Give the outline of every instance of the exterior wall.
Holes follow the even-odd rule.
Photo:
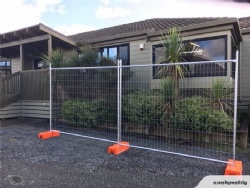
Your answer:
[[[246,108],[247,106],[245,105],[250,104],[250,33],[243,35],[243,40],[241,43],[240,64],[240,68],[239,66],[240,72],[240,101],[239,106],[243,107],[241,108]]]
[[[141,65],[150,64],[151,62],[150,57],[151,59],[151,44],[146,42],[146,40],[142,40],[138,41],[130,42],[130,65]],[[134,67],[130,69],[133,73],[133,77],[129,80],[132,82],[137,82],[139,87],[139,88],[148,89],[150,85],[149,81],[151,78],[151,74],[149,73],[153,70],[148,67]],[[140,50],[140,44],[144,44],[144,50]]]
[[[31,57],[24,57],[24,61],[23,68],[21,62],[20,63],[20,58],[18,57],[13,57],[15,58],[11,58],[11,68],[12,74],[19,71],[26,70],[32,70],[34,69],[34,65],[33,60]]]
[[[150,43],[148,43],[144,40],[140,40],[142,41],[135,41],[130,43],[130,64],[133,65],[138,65],[149,64],[151,62],[150,59],[151,55],[150,57],[151,50],[150,47],[151,47]],[[140,50],[140,44],[144,44],[144,50]]]
[[[20,58],[18,57],[13,57],[15,58],[11,58],[11,70],[12,74],[19,71],[22,71],[22,65],[20,61]]]

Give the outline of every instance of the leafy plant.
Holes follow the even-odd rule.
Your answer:
[[[117,71],[116,64],[113,59],[105,57],[100,57],[97,49],[89,45],[84,45],[79,50],[75,50],[70,56],[69,61],[70,66],[75,67],[83,67],[110,66],[114,66],[114,68],[87,69],[75,69],[73,74],[69,74],[67,80],[69,80],[73,83],[75,83],[75,87],[73,87],[74,91],[69,94],[71,98],[86,98],[90,100],[94,99],[99,97],[99,91],[103,92],[103,97],[106,93],[106,95],[116,95],[117,77]],[[123,69],[122,80],[126,81],[132,76],[132,72],[128,68]],[[77,92],[80,95],[76,95]]]
[[[76,50],[73,51],[70,55],[69,65],[72,67],[94,67],[98,65],[97,63],[99,58],[98,55],[98,49],[91,47],[93,46],[87,45],[83,45],[85,46],[81,46],[80,49]]]
[[[193,97],[189,98],[186,98],[180,101],[179,100],[177,106],[179,107],[174,111],[170,117],[170,121],[172,122],[175,127],[188,130],[201,131],[211,132],[215,130],[231,130],[233,127],[233,121],[232,117],[221,111],[209,107],[209,101],[206,99],[202,97]]]
[[[114,66],[114,67],[115,68],[101,69],[100,69],[98,73],[99,75],[99,79],[97,80],[101,80],[103,81],[99,82],[101,85],[101,87],[103,87],[107,89],[115,88],[116,91],[117,83],[117,74],[118,74],[116,66],[117,66],[114,60],[105,57],[101,57],[99,61],[100,66]],[[130,78],[133,74],[133,72],[128,68],[122,68],[122,82],[124,82],[130,79]]]
[[[43,62],[44,64],[44,68],[48,68],[48,67],[50,63],[52,68],[57,68],[64,67],[68,65],[68,61],[66,59],[64,55],[64,51],[61,49],[56,49],[51,51],[46,55],[45,53],[42,57]],[[64,86],[64,83],[61,81],[64,80],[65,74],[61,74],[63,73],[59,70],[53,70],[52,73],[53,89],[53,94],[56,101],[56,102],[61,103],[65,98],[66,94]],[[43,78],[46,80],[45,83],[49,84],[49,80],[48,77]]]
[[[43,54],[42,58],[43,64],[44,62],[44,67],[47,68],[51,63],[51,67],[56,68],[64,67],[68,65],[68,63],[64,55],[64,51],[61,49],[56,49],[51,51],[47,54]]]
[[[125,117],[127,117],[129,122],[133,124],[143,125],[144,126],[148,126],[159,125],[162,115],[159,110],[160,103],[159,96],[158,98],[155,94],[148,92],[139,91],[132,93],[124,97],[123,102],[123,112]]]
[[[168,33],[163,34],[161,38],[161,42],[163,46],[162,50],[160,52],[161,57],[159,61],[155,63],[162,64],[168,63],[171,65],[167,66],[159,66],[156,70],[156,75],[160,77],[164,77],[168,76],[169,77],[174,81],[175,85],[175,90],[176,94],[177,94],[179,87],[179,79],[184,77],[184,75],[188,73],[187,69],[184,65],[180,65],[176,63],[183,62],[190,60],[193,56],[197,56],[198,47],[196,46],[191,45],[191,43],[184,42],[184,41],[180,33],[177,29],[178,28],[171,28],[166,32]]]
[[[205,91],[205,92],[209,97],[211,100],[211,104],[213,108],[218,109],[224,112],[227,112],[232,113],[233,111],[232,107],[233,105],[231,101],[232,101],[233,97],[233,91],[230,86],[230,85],[225,82],[224,80],[220,79],[216,79],[216,80],[212,82],[212,87],[206,90]]]
[[[79,125],[85,127],[91,127],[97,123],[98,113],[99,107],[99,103],[95,101],[90,101],[72,100],[67,100],[66,102],[65,100],[62,106],[62,113],[65,120],[74,125]]]

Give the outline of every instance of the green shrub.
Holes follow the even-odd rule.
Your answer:
[[[225,81],[220,79],[216,79],[216,80],[212,82],[212,87],[208,89],[205,90],[205,94],[207,94],[210,99],[211,97],[211,105],[214,107],[212,108],[218,109],[229,114],[233,114],[233,103],[231,102],[234,96],[234,93],[229,83],[225,82]]]
[[[98,104],[99,102],[75,100],[68,100],[64,102],[62,108],[62,112],[64,119],[71,123],[71,124],[78,125],[85,127],[91,127],[94,125],[96,125],[98,116]]]
[[[233,125],[233,119],[224,112],[220,111],[222,110],[217,110],[210,107],[208,102],[207,99],[200,97],[190,97],[192,98],[187,98],[182,100],[177,103],[177,108],[174,113],[171,114],[170,121],[175,127],[184,129],[188,130],[201,131],[211,132],[217,130],[228,130],[232,129]]]
[[[154,94],[149,92],[145,92],[139,91],[130,94],[124,97],[123,102],[123,115],[128,118],[126,119],[131,123],[146,126],[151,126],[158,125],[160,124],[160,120],[162,116],[159,111],[160,102],[159,97],[158,97]]]
[[[117,69],[117,65],[114,60],[109,58],[103,57],[101,57],[98,63],[99,63],[100,66],[114,66],[114,68],[102,69],[100,69],[98,73],[99,73],[98,81],[100,82],[100,87],[109,88],[115,88],[116,90],[117,84],[117,73],[118,75]],[[131,68],[122,68],[122,81],[124,82],[128,81],[133,74],[133,72],[129,69]],[[101,79],[101,83],[100,81]]]

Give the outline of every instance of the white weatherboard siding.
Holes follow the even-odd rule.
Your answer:
[[[19,71],[22,71],[22,65],[20,61],[20,58],[18,57],[14,57],[16,58],[11,58],[11,68],[12,74]]]

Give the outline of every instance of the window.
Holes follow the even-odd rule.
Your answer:
[[[227,58],[226,55],[226,36],[219,36],[221,37],[206,38],[193,40],[191,44],[199,47],[199,48],[201,52],[197,57],[193,57],[186,60],[188,61],[196,61],[194,62],[203,61],[224,60]],[[185,77],[201,77],[222,76],[226,76],[227,74],[227,68],[226,63],[215,63],[211,64],[205,64],[193,65],[187,66],[188,71],[189,73],[185,75],[187,76]],[[153,47],[153,63],[157,63],[162,58],[161,55],[160,51],[163,49],[162,45],[156,45],[154,46]],[[153,70],[154,72],[153,73],[155,79],[155,70]]]
[[[122,60],[122,64],[124,65],[128,65],[130,64],[129,61],[129,46],[127,43],[126,45],[122,45],[116,46],[106,47],[100,48],[100,53],[101,57],[107,57],[114,60],[116,63],[118,59],[120,59]]]
[[[11,74],[11,62],[8,60],[4,61],[0,60],[0,77],[3,76],[5,76]]]

